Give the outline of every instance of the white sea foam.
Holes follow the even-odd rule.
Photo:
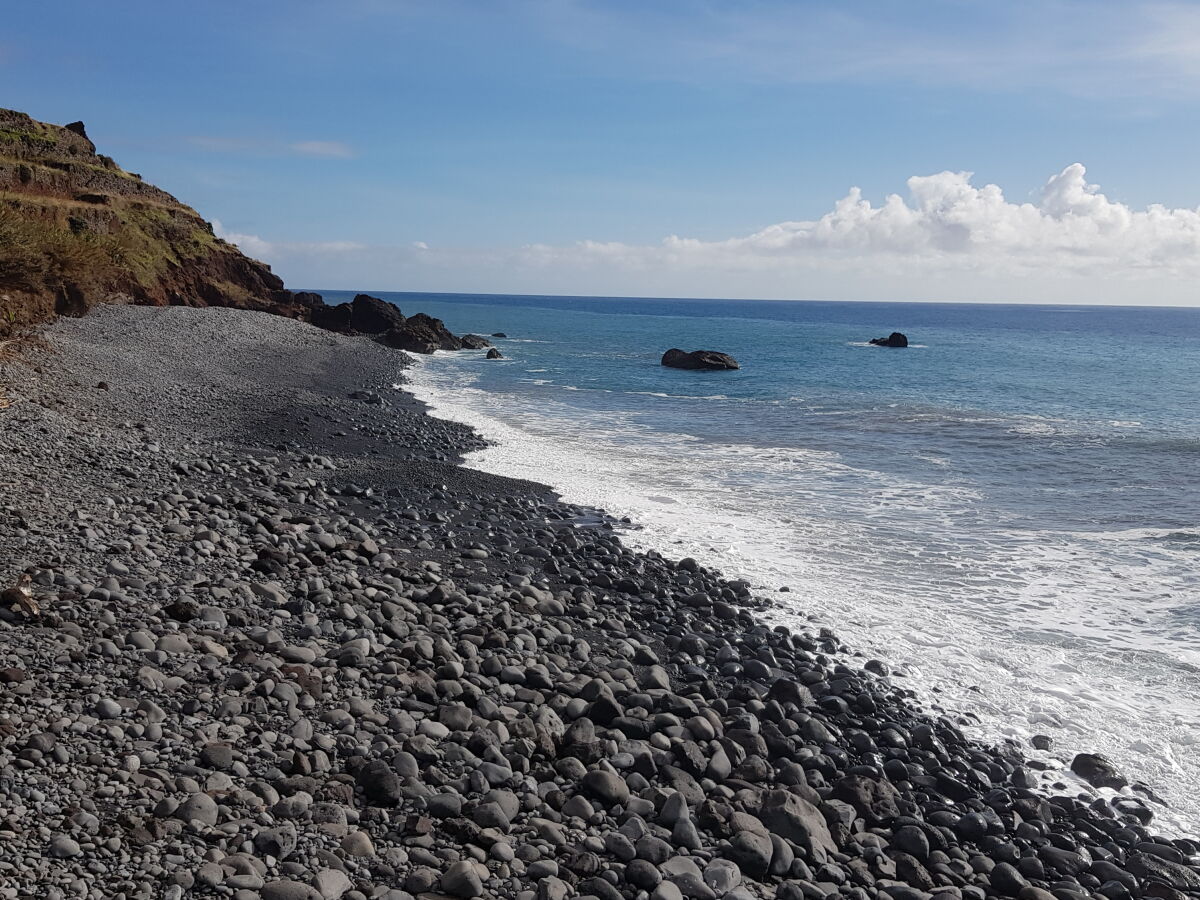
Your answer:
[[[569,410],[496,403],[495,396],[472,386],[475,375],[437,356],[410,371],[413,391],[439,415],[471,425],[495,444],[469,457],[466,465],[490,472],[549,483],[568,501],[601,508],[645,526],[623,537],[633,547],[692,557],[751,582],[778,602],[773,615],[795,627],[832,626],[857,650],[888,660],[930,708],[975,717],[971,732],[986,742],[1013,739],[1030,755],[1064,764],[1079,751],[1101,751],[1168,800],[1171,808],[1156,807],[1156,827],[1172,834],[1196,833],[1200,822],[1200,756],[1195,747],[1200,729],[1200,636],[1175,613],[1188,583],[1170,532],[1147,529],[1092,533],[995,533],[987,540],[961,538],[979,499],[968,485],[915,483],[847,465],[834,453],[785,448],[716,445],[648,430],[618,413],[597,414],[592,428],[562,427]],[[1035,732],[1054,736],[1056,752],[1034,752],[1027,741]]]

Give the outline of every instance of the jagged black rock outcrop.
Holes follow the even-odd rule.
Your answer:
[[[908,347],[908,339],[905,334],[898,332],[894,332],[885,338],[876,338],[869,341],[870,345],[893,348],[904,348]]]
[[[662,358],[661,365],[668,367],[691,370],[728,370],[739,369],[740,365],[733,357],[721,352],[708,350],[698,350],[686,352],[676,348],[672,348],[665,352]]]

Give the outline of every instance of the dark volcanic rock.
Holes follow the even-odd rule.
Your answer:
[[[463,342],[448,330],[442,321],[422,313],[419,313],[408,318],[403,324],[384,333],[382,340],[387,346],[418,353],[429,354],[439,349],[452,351],[463,349]]]
[[[487,351],[486,358],[490,360],[503,359],[503,355],[498,349],[492,348]]]
[[[490,348],[492,343],[482,336],[471,334],[460,336],[459,340],[463,349],[471,349],[476,350]]]
[[[1071,764],[1070,770],[1094,786],[1116,789],[1118,790],[1128,785],[1128,780],[1120,774],[1113,763],[1105,757],[1098,754],[1082,753],[1075,756]]]
[[[739,363],[729,355],[717,351],[701,350],[686,352],[673,347],[664,353],[661,361],[661,365],[674,368],[693,370],[728,370],[741,368]]]
[[[354,331],[366,334],[380,334],[395,328],[403,327],[406,320],[397,307],[379,298],[364,294],[357,294],[351,304],[352,309],[351,326]]]
[[[825,818],[817,808],[803,798],[784,790],[774,790],[767,794],[759,811],[759,817],[771,832],[807,850],[815,862],[824,862],[827,858],[827,853],[837,853],[837,846],[832,837]]]
[[[351,304],[343,303],[335,306],[322,305],[312,307],[310,322],[315,326],[322,329],[344,333],[349,333],[352,329],[352,322],[353,310]]]
[[[871,339],[869,343],[876,346],[895,348],[904,348],[908,346],[908,339],[903,333],[897,332],[893,332],[888,337]]]

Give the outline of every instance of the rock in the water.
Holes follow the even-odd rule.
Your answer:
[[[895,348],[903,348],[908,347],[908,340],[905,334],[898,332],[892,332],[888,337],[871,339],[869,343],[876,346]]]
[[[439,349],[452,351],[463,349],[464,343],[447,329],[442,321],[422,313],[419,313],[408,318],[401,326],[392,328],[382,335],[382,341],[388,346],[398,349],[429,355]]]
[[[503,359],[503,355],[497,348],[492,348],[488,350],[486,355],[486,359],[490,360]]]
[[[477,350],[491,347],[491,342],[481,336],[473,334],[467,334],[458,338],[462,345],[463,349],[472,349]]]
[[[1071,771],[1089,783],[1097,787],[1110,788],[1118,790],[1128,785],[1128,780],[1120,774],[1113,763],[1101,754],[1081,753],[1076,755],[1071,764]]]
[[[661,365],[674,368],[693,370],[726,370],[739,369],[740,365],[734,358],[722,352],[706,350],[699,350],[686,352],[676,348],[672,348],[665,352],[661,361]]]

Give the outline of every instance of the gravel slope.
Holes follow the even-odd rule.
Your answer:
[[[975,747],[947,720],[926,718],[882,664],[854,657],[832,634],[792,634],[758,625],[750,591],[686,561],[629,553],[599,517],[558,503],[544,487],[460,469],[452,461],[479,442],[466,428],[430,418],[396,383],[404,354],[288,320],[240,311],[108,307],[45,329],[46,346],[0,364],[0,382],[12,405],[0,410],[0,588],[13,586],[0,601],[0,897],[110,897],[359,898],[428,896],[622,900],[823,900],[980,900],[991,896],[1057,900],[1200,897],[1195,843],[1153,837],[1151,805],[1132,792],[1045,797],[1016,749]],[[1093,781],[1120,779],[1094,765]]]

